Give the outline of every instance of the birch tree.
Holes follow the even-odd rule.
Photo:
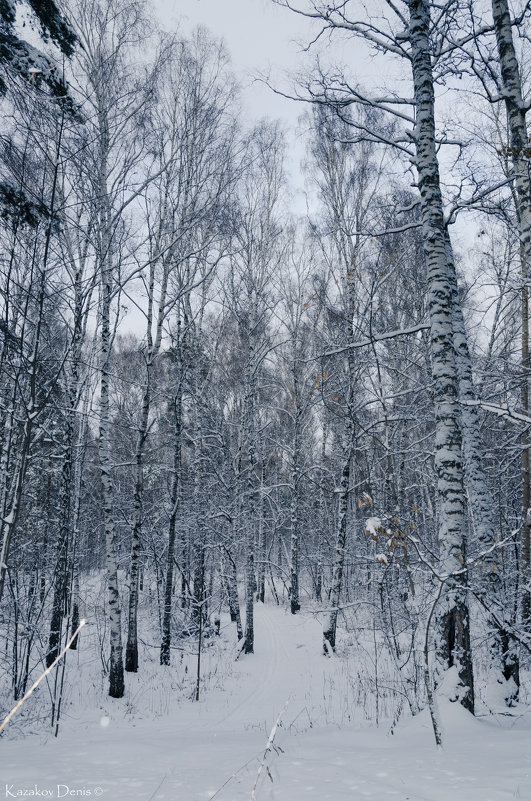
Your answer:
[[[286,341],[279,350],[279,365],[282,376],[281,383],[285,400],[285,412],[288,422],[289,437],[288,456],[290,464],[290,508],[289,512],[290,544],[289,552],[290,574],[289,592],[291,613],[295,614],[301,609],[300,578],[302,544],[309,546],[310,532],[306,530],[305,475],[308,470],[308,455],[313,444],[312,429],[315,421],[311,408],[317,403],[311,388],[310,376],[314,365],[307,363],[311,345],[311,332],[318,321],[311,321],[309,313],[311,289],[310,279],[315,263],[309,244],[304,242],[295,228],[287,231],[290,243],[286,251],[285,261],[287,266],[278,278],[278,292],[280,299],[281,318],[286,332]]]
[[[279,0],[279,4],[316,20],[324,30],[349,32],[354,40],[366,42],[369,48],[389,58],[399,58],[411,70],[412,98],[404,98],[390,92],[380,96],[367,93],[342,78],[328,86],[325,79],[310,85],[310,97],[314,102],[329,103],[339,111],[355,103],[373,106],[391,115],[400,124],[396,135],[382,132],[370,122],[356,126],[364,137],[392,145],[409,160],[416,172],[421,204],[424,246],[428,280],[432,364],[434,387],[436,452],[435,457],[438,493],[440,564],[445,588],[444,599],[439,609],[437,632],[437,652],[440,663],[446,667],[457,666],[459,688],[455,695],[468,710],[473,711],[474,697],[467,589],[466,552],[466,510],[461,440],[458,376],[453,343],[453,317],[454,281],[448,266],[448,245],[437,150],[439,138],[436,126],[432,39],[431,4],[425,0],[409,0],[398,5],[384,1],[381,10],[390,14],[379,27],[372,20],[356,14],[350,2],[325,7],[313,2],[310,10],[294,6],[287,0]]]

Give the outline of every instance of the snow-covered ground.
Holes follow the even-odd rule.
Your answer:
[[[405,801],[502,801],[531,798],[531,712],[524,708],[515,714],[473,718],[453,703],[440,704],[446,738],[443,750],[436,750],[427,713],[402,721],[391,734],[389,720],[371,727],[361,711],[350,707],[344,661],[321,656],[321,628],[317,618],[303,613],[295,617],[276,607],[256,605],[256,653],[233,661],[233,644],[229,642],[218,674],[212,658],[205,654],[205,669],[211,674],[201,701],[185,700],[175,704],[168,697],[168,685],[147,688],[142,674],[128,678],[128,698],[93,706],[81,720],[65,716],[59,738],[39,735],[16,739],[1,738],[0,747],[0,797],[98,797],[110,801],[249,801],[271,727],[287,702],[279,729],[256,790],[256,801],[335,801],[363,799]],[[142,693],[159,698],[160,708],[143,717],[131,711],[141,705]],[[68,666],[69,680],[75,682],[75,659]],[[98,696],[87,694],[88,705]]]

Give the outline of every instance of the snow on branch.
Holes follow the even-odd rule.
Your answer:
[[[400,329],[373,336],[369,338],[355,342],[332,351],[328,351],[313,359],[321,358],[340,354],[355,348],[364,347],[373,343],[395,338],[399,336],[403,336],[413,334],[419,331],[430,329],[429,323],[422,323],[406,329]]]
[[[531,424],[531,417],[514,411],[507,406],[500,403],[500,405],[491,404],[478,399],[476,400],[460,401],[463,405],[479,407],[487,411],[515,422],[523,422],[527,424]]]

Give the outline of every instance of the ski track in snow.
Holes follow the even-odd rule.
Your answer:
[[[317,717],[319,698],[325,682],[339,676],[340,660],[329,659],[321,655],[321,627],[316,619],[304,613],[295,616],[275,607],[256,605],[255,655],[241,655],[223,688],[210,691],[199,703],[185,702],[170,717],[129,721],[116,718],[104,729],[95,721],[82,725],[69,722],[58,739],[31,737],[19,741],[0,741],[0,799],[12,797],[20,790],[47,798],[96,797],[112,801],[249,801],[270,729],[287,699],[289,704],[275,742],[282,750],[269,753],[267,761],[272,781],[264,771],[256,793],[257,801],[440,801],[531,801],[531,712],[513,720],[474,720],[455,704],[446,704],[441,710],[446,731],[445,750],[436,752],[427,713],[402,723],[393,737],[384,723],[379,729],[325,725],[325,716]],[[302,723],[304,710],[308,712],[306,732]],[[128,699],[115,703],[124,707]]]
[[[251,690],[241,701],[232,705],[230,709],[214,726],[219,726],[237,717],[248,721],[256,716],[256,710],[262,708],[264,702],[275,696],[271,688],[278,688],[281,679],[280,666],[280,651],[287,660],[288,654],[284,644],[279,637],[277,628],[270,615],[258,613],[257,641],[253,662],[258,661],[256,666],[258,669],[254,676],[255,689]],[[241,665],[245,663],[246,655],[240,655]]]

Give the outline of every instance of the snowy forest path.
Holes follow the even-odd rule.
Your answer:
[[[214,725],[223,727],[228,724],[233,728],[239,723],[247,728],[251,725],[263,726],[265,732],[270,728],[287,701],[291,712],[295,704],[304,706],[305,697],[311,690],[312,673],[308,671],[308,650],[319,650],[322,633],[321,624],[309,616],[301,617],[293,616],[278,608],[258,604],[255,610],[255,654],[239,658],[234,678],[238,687],[251,689],[240,689],[237,695],[244,694],[236,704],[231,703],[230,708]]]

